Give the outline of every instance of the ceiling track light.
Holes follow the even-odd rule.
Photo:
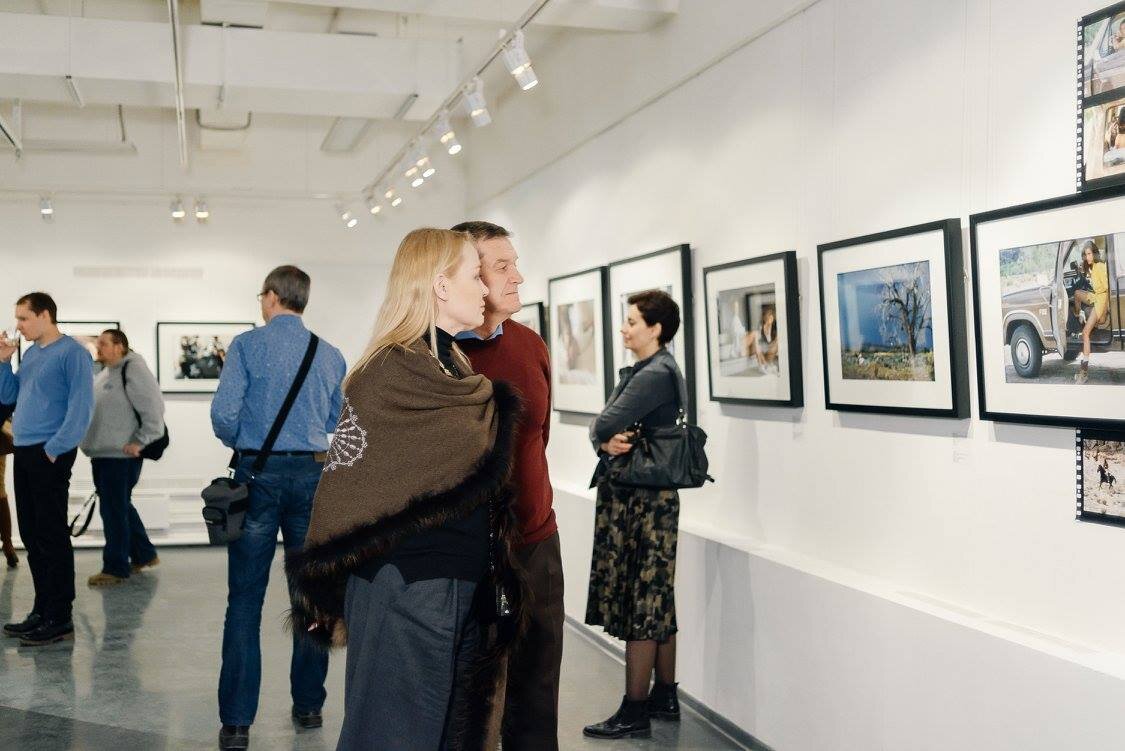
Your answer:
[[[47,197],[41,197],[39,205],[40,214],[43,219],[48,221],[53,218],[54,211],[51,199]]]
[[[446,150],[449,155],[455,155],[461,152],[462,147],[456,137],[455,132],[450,124],[448,111],[443,111],[437,121],[436,131],[439,141]]]
[[[366,202],[369,212],[373,216],[378,215],[382,210],[381,204],[377,202],[373,196],[367,196]]]
[[[395,208],[399,207],[403,202],[403,198],[400,196],[396,196],[391,200],[390,205]]]
[[[524,35],[522,29],[516,31],[511,40],[503,48],[502,55],[505,65],[509,72],[515,79],[522,90],[527,91],[535,87],[539,82],[533,69],[529,55],[526,51]]]
[[[387,186],[384,193],[384,198],[389,201],[393,201],[396,195],[395,189],[391,186]]]
[[[209,219],[210,215],[209,209],[207,203],[202,199],[197,199],[195,203],[195,216],[198,222],[203,222]]]
[[[358,218],[347,208],[342,204],[336,204],[335,209],[341,221],[344,225],[346,229],[351,229],[357,226],[358,222]]]
[[[181,220],[185,218],[186,214],[181,198],[176,198],[171,203],[170,208],[172,220]]]
[[[483,81],[477,75],[462,91],[465,109],[476,127],[482,127],[491,123],[492,119],[487,107],[483,91]]]

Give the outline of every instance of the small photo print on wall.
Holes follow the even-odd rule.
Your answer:
[[[564,412],[595,414],[601,410],[608,394],[609,365],[605,342],[606,268],[601,267],[549,280],[549,344],[552,366],[552,392],[554,409]]]
[[[799,301],[797,288],[795,251],[781,253],[706,268],[703,273],[706,302],[708,355],[710,396],[713,401],[797,407],[803,404],[800,348]]]
[[[1105,102],[1084,106],[1082,119],[1084,178],[1086,182],[1105,181],[1109,178],[1119,179],[1125,172],[1125,96]]]
[[[1082,75],[1083,97],[1089,97],[1110,92],[1125,86],[1125,10],[1118,4],[1086,17],[1082,23]]]
[[[511,319],[531,329],[541,336],[545,338],[546,329],[545,310],[544,306],[542,302],[531,302],[524,303],[519,311],[511,316]]]
[[[94,321],[67,321],[59,320],[58,325],[60,333],[71,337],[84,347],[91,356],[95,373],[99,372],[102,366],[97,362],[97,339],[103,331],[111,329],[119,329],[121,324],[117,321],[102,320]],[[29,348],[36,345],[21,338],[20,355],[21,360]]]
[[[968,413],[968,383],[960,222],[956,218],[820,245],[818,249],[826,405],[829,409],[942,417],[965,417]]]
[[[932,323],[930,271],[929,261],[924,260],[839,274],[837,280],[839,295],[841,335],[841,368],[843,379],[914,381],[935,381]]]
[[[1117,431],[1081,430],[1076,431],[1076,509],[1077,519],[1125,526],[1125,489],[1121,486],[1125,477],[1125,433]]]
[[[254,324],[249,322],[159,322],[157,326],[157,376],[164,393],[213,393],[217,388],[230,344],[237,335],[254,328]]]

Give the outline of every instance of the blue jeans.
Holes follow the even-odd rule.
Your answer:
[[[276,546],[277,534],[281,530],[286,551],[301,549],[308,528],[312,503],[322,470],[322,464],[308,457],[269,457],[265,468],[250,484],[250,503],[241,537],[228,546],[228,602],[224,628],[218,697],[221,723],[231,725],[252,725],[257,711],[261,679],[261,655],[260,640],[261,612]],[[294,635],[290,677],[293,706],[300,712],[320,710],[326,697],[324,685],[328,667],[328,653],[306,637]],[[253,462],[252,456],[240,460],[235,476],[238,481],[247,481]]]
[[[143,459],[135,458],[93,458],[91,462],[93,480],[99,497],[101,517],[103,521],[105,541],[102,572],[125,578],[131,575],[130,561],[134,564],[147,564],[157,556],[157,552],[147,535],[142,521],[132,503],[131,494],[140,477]]]

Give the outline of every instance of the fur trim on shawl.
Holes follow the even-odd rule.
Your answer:
[[[288,618],[292,629],[325,647],[345,645],[347,637],[343,619],[345,588],[349,576],[361,565],[388,552],[406,537],[468,515],[483,504],[493,502],[497,532],[496,557],[497,579],[504,583],[514,600],[515,617],[505,624],[481,624],[481,648],[471,675],[463,706],[455,707],[457,749],[496,749],[500,714],[503,708],[503,682],[509,648],[522,632],[525,624],[525,586],[510,553],[518,535],[510,484],[514,440],[523,408],[518,392],[504,382],[494,382],[493,393],[499,418],[494,446],[477,462],[472,472],[453,488],[413,497],[401,512],[360,526],[346,533],[286,555],[286,568],[292,591],[292,609]],[[492,607],[491,603],[481,603],[482,608]],[[477,592],[486,590],[483,581]]]

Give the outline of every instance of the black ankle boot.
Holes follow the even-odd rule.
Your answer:
[[[625,696],[620,707],[615,714],[603,722],[585,727],[583,731],[584,735],[595,738],[614,739],[631,737],[640,738],[651,738],[651,726],[648,714],[647,700],[631,701]]]
[[[648,712],[651,718],[670,721],[680,721],[680,708],[678,697],[677,683],[666,684],[656,680],[648,699]]]

